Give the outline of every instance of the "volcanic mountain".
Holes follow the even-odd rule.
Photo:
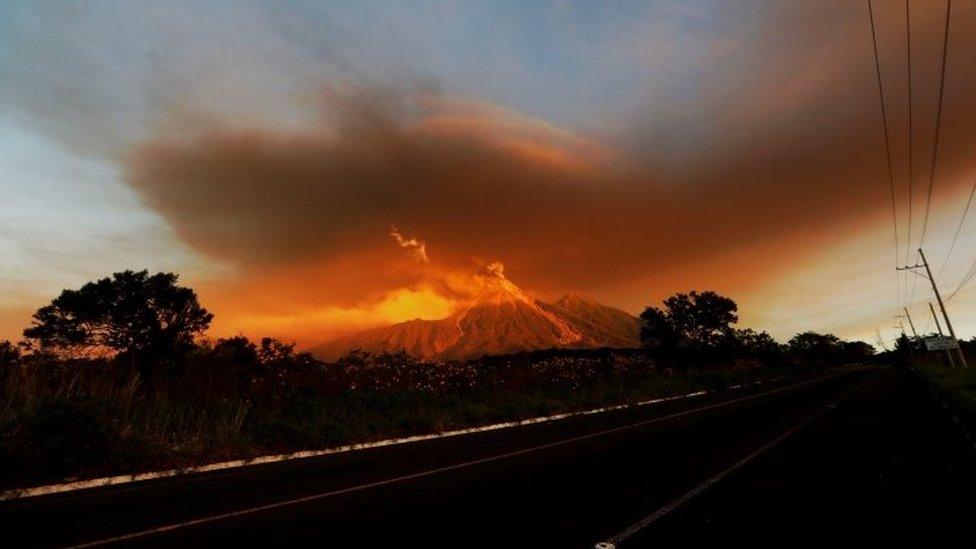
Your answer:
[[[567,348],[633,347],[638,344],[639,320],[626,312],[602,304],[572,292],[551,304],[538,300],[508,280],[500,270],[490,270],[477,278],[479,288],[449,317],[437,320],[416,319],[347,336],[314,348],[309,351],[321,360],[332,361],[355,349],[376,353],[403,350],[416,357],[439,360],[462,359],[540,349]]]

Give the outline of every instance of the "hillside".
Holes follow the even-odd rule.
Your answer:
[[[538,300],[514,284],[499,272],[480,276],[481,288],[451,316],[437,320],[413,320],[344,337],[311,349],[312,354],[323,360],[334,361],[355,348],[375,353],[403,350],[415,356],[427,359],[462,359],[540,349],[561,348],[633,347],[638,344],[639,322],[637,318],[621,310],[604,305],[573,292],[552,303]]]

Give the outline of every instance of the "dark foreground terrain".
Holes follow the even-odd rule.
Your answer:
[[[113,543],[155,546],[278,546],[308,542],[327,547],[590,547],[609,540],[621,547],[859,546],[944,546],[966,533],[972,513],[974,455],[948,416],[916,380],[896,368],[882,367],[849,372],[799,384],[765,385],[616,412],[506,430],[304,460],[0,503],[0,545],[7,547]]]

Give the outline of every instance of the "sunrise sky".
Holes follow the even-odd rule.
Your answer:
[[[136,2],[2,2],[0,14],[0,338],[17,339],[32,312],[59,291],[126,268],[177,271],[217,316],[212,335],[275,335],[310,345],[369,326],[448,315],[459,291],[450,281],[498,260],[511,280],[547,299],[574,290],[634,313],[678,290],[713,289],[737,299],[744,323],[785,340],[799,330],[814,329],[875,343],[878,331],[890,342],[897,310],[912,292],[910,275],[896,277],[891,210],[866,2],[845,0],[699,2],[682,0],[649,2]],[[940,269],[976,173],[976,34],[976,2],[956,2],[952,13],[941,140],[925,248],[948,295],[976,258],[976,220],[967,220],[949,264]],[[890,118],[901,248],[920,239],[931,160],[944,12],[942,2],[913,2],[914,167],[913,234],[907,236],[907,136],[904,3],[876,1],[878,36]],[[976,289],[969,286],[949,302],[960,336],[976,336]],[[927,326],[929,288],[918,278],[912,309],[920,328]]]

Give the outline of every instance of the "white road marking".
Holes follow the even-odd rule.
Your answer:
[[[790,428],[775,438],[722,471],[711,477],[684,494],[607,540],[596,544],[595,549],[612,549],[642,529],[650,525],[679,507],[717,483],[730,474],[753,460],[768,450],[777,445],[810,423],[817,419],[829,410],[836,408],[836,403],[828,405],[804,420]]]
[[[353,444],[318,450],[310,450],[214,463],[190,467],[98,478],[58,484],[8,490],[0,493],[0,501],[17,499],[96,488],[185,475],[325,456],[363,450],[459,436],[562,420],[574,417],[598,414],[632,408],[638,408],[650,405],[706,395],[711,391],[702,390],[691,393],[581,411],[563,413],[423,435],[419,435]],[[741,388],[746,385],[734,385],[727,389]],[[756,385],[763,384],[761,380],[747,385]]]
[[[574,437],[510,452],[374,482],[255,507],[189,520],[122,535],[102,539],[71,546],[70,549],[80,549],[136,539],[179,529],[314,501],[336,496],[418,479],[442,473],[497,461],[607,435],[702,412],[812,384],[836,377],[841,374],[835,374],[802,382],[697,408]]]

